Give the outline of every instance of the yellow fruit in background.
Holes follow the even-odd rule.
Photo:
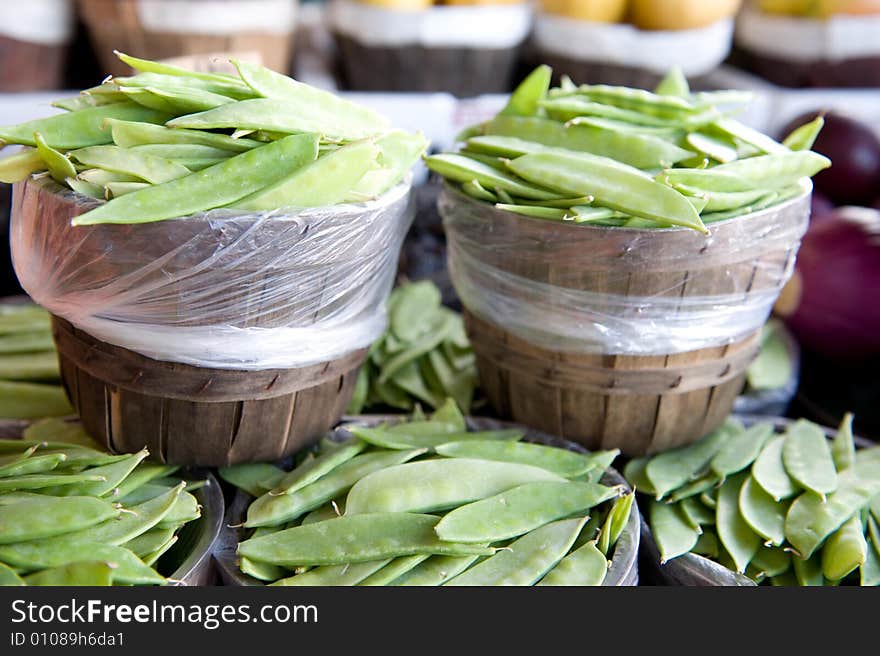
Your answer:
[[[427,9],[433,6],[432,0],[357,0],[361,3],[377,7],[388,9],[406,11],[414,11]]]
[[[817,0],[760,0],[758,6],[764,13],[784,15],[807,15],[815,4]]]
[[[628,0],[541,0],[540,4],[542,12],[579,20],[610,23],[623,22],[626,16]]]
[[[865,15],[880,14],[880,0],[814,0],[813,15],[822,18],[829,18],[835,15]]]
[[[523,4],[528,0],[444,0],[441,2],[437,2],[434,4],[443,5],[469,5],[473,6],[500,5],[506,5]]]
[[[703,27],[723,19],[733,17],[740,8],[741,0],[632,0],[630,15],[631,20],[639,29],[652,30],[679,30]]]

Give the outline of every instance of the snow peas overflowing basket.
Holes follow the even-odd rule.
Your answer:
[[[438,203],[448,238],[450,275],[462,302],[484,389],[498,414],[596,448],[617,448],[633,456],[693,442],[716,428],[728,414],[759,347],[759,332],[791,270],[809,217],[810,176],[827,167],[830,161],[808,149],[823,125],[820,118],[779,143],[733,118],[750,95],[739,91],[691,92],[684,77],[673,71],[654,92],[602,85],[575,86],[568,81],[550,89],[551,70],[541,66],[523,82],[497,117],[462,132],[458,151],[427,157],[428,166],[447,180]]]
[[[147,446],[154,457],[176,463],[215,465],[254,459],[277,459],[315,440],[338,420],[347,404],[367,348],[385,330],[385,302],[393,280],[400,245],[411,220],[409,168],[426,146],[423,136],[390,129],[386,119],[370,110],[258,66],[236,61],[237,75],[199,73],[119,54],[138,74],[109,80],[57,105],[66,113],[0,130],[0,139],[27,148],[0,161],[0,179],[15,183],[12,232],[14,265],[25,290],[53,314],[63,382],[87,430],[114,450],[131,452]]]

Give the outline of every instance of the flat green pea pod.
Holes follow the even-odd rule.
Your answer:
[[[719,166],[707,169],[695,169],[689,168],[667,169],[658,174],[655,179],[676,188],[681,186],[698,189],[708,192],[718,192],[731,193],[752,191],[762,186],[760,184],[730,172],[719,172]]]
[[[708,232],[693,207],[684,196],[671,188],[647,178],[639,171],[609,159],[583,153],[568,155],[553,152],[526,155],[510,162],[509,166],[513,172],[528,181],[555,189],[560,192],[576,195],[593,195],[598,204],[620,211],[659,221],[664,224],[688,227],[704,233]]]
[[[506,106],[501,110],[500,115],[507,116],[536,116],[541,105],[549,90],[552,78],[552,69],[546,65],[541,65],[534,69],[520,84],[511,95]]]
[[[858,515],[854,515],[837,530],[829,536],[821,550],[821,559],[822,571],[826,579],[833,581],[839,581],[864,564],[869,546],[864,536],[861,519]]]
[[[832,456],[836,470],[840,472],[854,465],[856,454],[852,425],[854,416],[850,413],[846,413],[840,425],[832,442],[831,450]]]
[[[687,99],[691,93],[687,79],[680,67],[674,65],[670,70],[658,84],[654,91],[655,94],[663,96],[672,96]]]
[[[197,519],[201,516],[201,508],[195,496],[185,491],[181,491],[171,508],[156,525],[158,528],[165,528],[173,526],[178,526]]]
[[[699,132],[693,132],[688,134],[685,138],[687,145],[699,153],[721,163],[725,163],[736,160],[738,156],[736,147],[729,141],[719,138],[715,135]]]
[[[26,582],[17,574],[15,570],[1,562],[0,563],[0,587],[21,586],[26,585]]]
[[[378,160],[381,168],[367,171],[351,190],[345,200],[350,201],[363,201],[375,198],[386,192],[403,179],[405,175],[425,151],[428,145],[427,139],[421,134],[411,134],[403,131],[395,130],[377,139],[375,143],[379,150]]]
[[[822,497],[833,492],[837,487],[838,478],[828,441],[820,427],[801,419],[787,429],[783,450],[783,463],[787,472],[795,482],[804,488],[814,492]]]
[[[448,398],[430,417],[431,421],[444,423],[449,425],[456,430],[451,432],[465,432],[467,429],[466,419],[461,410],[454,399]]]
[[[448,441],[437,446],[435,450],[439,455],[455,458],[474,458],[498,462],[517,463],[536,466],[566,478],[573,478],[581,475],[595,467],[595,462],[586,454],[582,454],[560,448],[530,443],[507,441],[505,434],[501,434],[501,439],[483,439],[475,433],[472,439],[456,439],[453,435]]]
[[[351,439],[333,446],[315,458],[304,463],[285,475],[270,491],[270,495],[291,494],[318,480],[323,476],[329,473],[361,452],[367,447],[367,443],[358,439]]]
[[[64,453],[51,453],[53,454],[40,455],[32,457],[23,458],[12,462],[6,462],[0,457],[0,477],[11,477],[29,474],[38,474],[51,471],[63,464],[67,457]]]
[[[396,558],[376,572],[362,580],[357,585],[366,587],[371,586],[386,586],[413,569],[432,556],[428,554],[415,554],[415,555]]]
[[[764,546],[756,553],[751,562],[750,565],[755,567],[760,573],[767,577],[774,577],[779,576],[790,570],[792,566],[792,558],[790,553],[784,549]]]
[[[440,290],[427,280],[406,285],[397,289],[388,303],[389,321],[390,328],[394,336],[405,342],[410,342],[419,337],[421,333],[430,327],[432,318],[437,314],[442,302]]]
[[[583,96],[597,102],[636,111],[654,116],[669,118],[680,118],[694,113],[697,109],[687,99],[670,95],[660,95],[643,90],[617,86],[605,85],[581,85],[574,93],[579,96]]]
[[[491,431],[479,431],[468,433],[456,433],[426,434],[420,435],[407,432],[403,430],[381,429],[356,426],[351,426],[347,429],[366,443],[389,449],[405,449],[422,448],[436,451],[442,455],[451,455],[437,450],[442,447],[446,450],[451,444],[464,444],[473,445],[484,442],[489,442],[493,443],[520,440],[523,436],[522,430],[510,429]],[[400,428],[405,429],[408,424],[402,424]],[[455,456],[469,454],[451,454]]]
[[[173,115],[179,115],[190,114],[205,111],[234,102],[234,100],[229,97],[203,90],[183,87],[123,87],[119,89],[131,100],[146,107]]]
[[[565,97],[545,100],[540,103],[540,107],[549,115],[556,120],[564,122],[581,117],[600,117],[629,123],[640,126],[674,127],[676,123],[638,112],[600,103],[593,102],[577,97]]]
[[[475,199],[495,204],[499,201],[498,197],[492,192],[487,190],[476,180],[463,183],[461,186],[462,191],[467,195]]]
[[[807,558],[811,556],[824,540],[864,507],[870,503],[871,499],[880,493],[880,462],[869,462],[857,462],[851,467],[840,473],[837,490],[824,500],[816,494],[809,492],[802,494],[792,504],[786,517],[785,526],[786,538],[801,557]]]
[[[371,473],[354,484],[346,499],[346,516],[380,512],[429,512],[451,508],[492,496],[526,483],[545,481],[565,482],[564,478],[541,468],[529,465],[464,458],[419,461],[398,465]]]
[[[876,542],[868,547],[865,561],[860,568],[860,585],[874,587],[880,585],[880,548]],[[0,574],[0,581],[2,581],[2,574]]]
[[[253,211],[277,209],[283,207],[315,207],[335,204],[343,201],[364,174],[377,166],[376,161],[380,151],[373,141],[360,141],[346,145],[302,166],[273,184],[234,202],[232,206],[238,209]]]
[[[251,559],[241,557],[238,564],[241,572],[259,580],[269,583],[286,578],[290,572],[284,568],[269,564],[251,560]]]
[[[303,573],[276,581],[271,585],[278,586],[306,586],[310,587],[343,586],[354,586],[392,562],[392,558],[380,560],[355,563],[347,563],[339,565],[330,565],[317,567]]]
[[[53,179],[60,183],[64,183],[66,178],[76,176],[76,169],[70,160],[62,153],[48,145],[43,137],[38,132],[34,132],[33,138],[36,145],[37,151],[45,163]]]
[[[309,129],[298,129],[294,131],[320,132],[327,137],[349,140],[372,136],[387,132],[389,123],[386,118],[372,110],[344,99],[335,94],[300,83],[288,77],[261,66],[242,61],[232,60],[242,80],[258,94],[264,98],[282,100],[285,113],[299,120],[315,121],[316,127]],[[229,127],[244,128],[255,127],[236,123]],[[255,129],[279,129],[269,126],[260,126]]]
[[[287,473],[283,470],[273,465],[266,463],[244,463],[220,468],[217,473],[223,480],[255,497],[260,496],[276,486]]]
[[[9,419],[27,419],[69,415],[74,412],[63,389],[59,386],[21,382],[4,381],[0,379],[0,416]]]
[[[786,439],[786,435],[777,435],[768,441],[755,461],[752,466],[751,472],[754,479],[774,500],[779,501],[794,496],[799,489],[787,472],[783,463],[783,450]]]
[[[26,122],[15,126],[0,127],[0,141],[35,146],[34,133],[39,133],[48,145],[57,150],[66,150],[110,143],[111,135],[105,120],[113,118],[125,120],[154,123],[163,123],[172,117],[168,114],[143,107],[133,102],[126,102],[88,108],[77,111]]]
[[[161,479],[169,476],[180,468],[175,465],[168,465],[156,463],[145,462],[141,462],[113,491],[114,498],[124,498],[141,486],[157,479]],[[174,487],[180,483],[180,481],[176,481],[167,487]]]
[[[230,151],[210,146],[195,144],[146,144],[124,149],[137,154],[146,154],[176,161],[218,160],[225,159],[234,155]]]
[[[463,155],[445,153],[426,157],[424,161],[428,168],[446,178],[462,183],[469,183],[476,181],[485,188],[494,189],[502,189],[516,196],[527,199],[544,200],[558,198],[558,194],[548,190],[531,185],[515,177],[469,158]]]
[[[731,174],[748,181],[756,186],[762,186],[768,190],[785,188],[806,177],[811,177],[832,165],[829,159],[817,153],[810,151],[800,151],[781,154],[775,154],[752,157],[720,165],[710,170],[718,173]]]
[[[793,151],[806,151],[811,149],[819,135],[825,124],[825,120],[823,116],[819,116],[811,121],[793,130],[783,141],[783,145]]]
[[[32,174],[46,169],[46,165],[42,157],[36,149],[26,149],[10,156],[0,159],[0,182],[10,184],[22,181]]]
[[[195,92],[204,91],[238,100],[256,97],[254,91],[238,79],[228,75],[225,80],[218,77],[210,80],[189,75],[173,75],[155,72],[144,72],[128,77],[114,77],[112,81],[116,85],[124,89],[139,88],[172,89],[183,91],[191,91]]]
[[[6,507],[0,515],[0,544],[7,544],[47,538],[74,532],[93,527],[107,520],[119,517],[120,511],[114,505],[101,499],[85,496],[63,497],[48,496],[24,500]]]
[[[323,506],[309,513],[302,518],[301,524],[306,525],[312,523],[323,521],[337,517],[344,514],[344,506],[338,504],[334,501],[329,505]]]
[[[106,145],[85,148],[71,151],[71,156],[83,165],[95,167],[135,176],[153,184],[159,184],[189,175],[190,171],[186,167],[166,158],[148,154],[131,149],[124,149],[117,146]]]
[[[719,490],[716,511],[716,530],[721,543],[730,555],[739,573],[744,573],[749,563],[761,546],[761,539],[752,529],[742,516],[739,507],[739,499],[742,487],[747,478],[747,474],[741,473],[728,478]]]
[[[649,517],[652,535],[659,551],[662,564],[691,551],[697,543],[700,532],[692,526],[677,505],[663,503],[653,500],[649,500]]]
[[[238,82],[236,77],[226,74],[195,71],[170,64],[137,58],[118,51],[114,50],[114,54],[123,62],[136,71],[166,75],[232,84]]]
[[[101,561],[113,565],[113,578],[115,583],[138,585],[165,584],[164,578],[125,548],[97,543],[89,542],[66,543],[62,541],[47,541],[25,542],[8,545],[0,545],[0,560],[10,565],[26,570],[38,570],[59,567],[75,562],[86,561]]]
[[[224,150],[228,152],[245,152],[265,144],[255,140],[244,138],[233,138],[227,135],[217,133],[179,128],[175,129],[149,123],[137,122],[109,119],[107,122],[110,127],[113,141],[117,146],[128,148],[151,144],[168,145],[201,145]]]
[[[784,156],[790,152],[786,146],[780,144],[770,137],[733,119],[728,117],[724,117],[714,122],[712,126],[728,136],[733,138],[764,153]]]
[[[715,511],[704,504],[695,496],[691,496],[681,500],[677,503],[689,524],[696,529],[702,531],[702,526],[715,524]]]
[[[118,461],[88,469],[85,473],[94,476],[99,476],[102,480],[82,483],[75,485],[63,485],[56,489],[52,488],[47,489],[44,493],[62,496],[80,495],[87,496],[103,496],[110,495],[126,478],[148,455],[148,451],[145,449],[137,453],[129,455]]]
[[[544,576],[536,585],[543,586],[600,586],[606,577],[609,564],[605,556],[597,546],[596,541],[591,541],[567,555]]]
[[[86,472],[77,474],[62,474],[50,472],[46,474],[33,474],[4,478],[0,479],[0,493],[22,490],[51,490],[51,494],[55,494],[63,486],[71,487],[80,485],[99,484],[105,480],[104,476],[91,474]]]
[[[630,484],[635,489],[646,494],[654,495],[658,494],[656,490],[646,474],[646,469],[650,458],[645,457],[631,459],[624,467],[623,471],[624,477]]]
[[[705,531],[699,535],[697,542],[691,550],[691,553],[708,557],[709,558],[718,559],[721,549],[717,536],[713,531]]]
[[[602,531],[607,537],[607,547],[604,553],[608,553],[613,549],[626,527],[635,501],[635,496],[634,491],[620,496],[615,500]]]
[[[575,217],[574,213],[568,210],[546,207],[513,205],[501,203],[495,203],[496,210],[497,209],[529,217],[547,220],[560,221],[573,221]]]
[[[729,475],[737,473],[749,467],[756,459],[767,442],[772,436],[774,432],[772,424],[765,422],[759,422],[747,429],[730,436],[711,460],[710,467],[715,474],[723,480]]]
[[[803,559],[795,555],[792,559],[792,568],[796,581],[797,585],[805,587],[820,587],[824,585],[825,581],[822,570],[821,561],[818,555],[812,557],[807,559]]]
[[[57,354],[53,351],[6,355],[0,355],[0,379],[16,381],[56,381],[60,379],[60,375]]]
[[[737,209],[750,206],[763,198],[766,192],[762,190],[757,190],[741,192],[705,192],[695,188],[680,185],[675,187],[680,192],[688,195],[688,198],[694,198],[703,201],[703,207],[699,211],[709,213],[714,213]]]
[[[317,136],[312,133],[287,137],[232,157],[214,166],[156,186],[122,196],[74,218],[73,225],[91,225],[105,223],[131,224],[165,220],[228,205],[275,182],[306,163],[315,160],[317,149]]]
[[[443,585],[449,586],[468,586],[533,585],[537,582],[564,557],[574,543],[586,521],[585,517],[554,522],[532,531],[510,544],[508,548],[475,565]]]
[[[692,481],[706,468],[735,430],[731,424],[725,424],[694,444],[666,451],[651,458],[647,463],[645,473],[659,500],[671,492]]]
[[[785,539],[784,525],[789,504],[775,500],[759,486],[753,477],[749,476],[745,480],[741,488],[739,498],[739,507],[742,517],[752,530],[771,544],[775,546],[781,546]]]
[[[291,494],[273,496],[266,494],[260,497],[248,507],[246,525],[248,527],[272,526],[293,520],[319,507],[343,494],[358,481],[373,472],[405,462],[425,453],[422,448],[408,451],[378,452],[363,454],[355,457],[339,466],[329,474]]]
[[[372,513],[354,516],[344,516],[318,523],[286,529],[270,535],[241,542],[238,548],[239,555],[263,562],[289,567],[316,565],[337,565],[380,560],[418,554],[463,555],[491,555],[495,550],[479,545],[469,545],[441,541],[433,531],[438,519],[430,515],[407,513]]]
[[[390,586],[440,586],[466,570],[478,560],[479,556],[472,555],[464,556],[432,556],[396,579],[390,582]]]
[[[71,586],[106,587],[112,585],[114,568],[111,564],[99,561],[80,561],[54,568],[45,569],[25,577],[24,581],[30,586]]]
[[[551,522],[577,514],[582,514],[600,503],[619,495],[619,490],[592,483],[552,482],[525,483],[497,495],[458,507],[445,515],[436,526],[436,533],[442,540],[472,543],[496,542],[517,537]]]
[[[147,555],[156,551],[173,537],[177,531],[177,527],[171,527],[169,528],[153,528],[120,545],[129,550],[141,559],[147,556]]]

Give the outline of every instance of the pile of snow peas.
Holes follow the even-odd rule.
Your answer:
[[[353,397],[348,409],[349,414],[361,414],[365,408],[390,407],[410,412],[420,403],[432,408],[439,408],[447,398],[453,398],[465,412],[470,412],[477,381],[476,359],[466,334],[461,315],[443,306],[439,289],[430,280],[401,285],[392,292],[388,301],[389,325],[383,336],[372,345],[367,361],[360,370]]]
[[[673,69],[654,92],[606,85],[576,85],[565,77],[559,88],[550,88],[552,69],[541,65],[515,90],[505,108],[493,119],[465,130],[459,137],[460,150],[427,157],[428,167],[459,187],[467,195],[507,211],[539,219],[614,227],[655,228],[684,227],[707,233],[707,225],[767,208],[804,193],[803,180],[830,166],[830,160],[810,150],[824,123],[822,117],[795,131],[782,144],[732,118],[752,95],[741,91],[692,92],[682,72]]]
[[[257,498],[249,505],[245,525],[250,534],[238,547],[240,569],[253,577],[280,586],[363,585],[599,585],[604,581],[613,551],[633,508],[634,494],[599,483],[618,451],[579,453],[550,446],[521,442],[524,433],[518,430],[468,432],[463,415],[451,399],[429,417],[418,414],[401,423],[370,428],[357,425],[345,426],[350,436],[343,441],[326,440],[289,471],[267,464],[236,465],[219,470],[222,478]]]
[[[733,420],[694,445],[630,461],[623,472],[627,480],[641,492],[653,496],[648,505],[648,521],[663,563],[688,552],[703,555],[756,581],[782,585],[818,586],[845,583],[880,586],[880,448],[855,449],[851,415],[846,415],[833,440],[828,440],[820,426],[799,419],[778,435],[771,424],[762,422],[745,429]]]
[[[369,109],[257,65],[234,60],[238,76],[196,72],[119,53],[119,58],[138,72],[134,76],[112,78],[74,98],[53,103],[67,113],[0,129],[0,143],[26,145],[25,150],[0,160],[0,182],[17,182],[32,174],[48,175],[77,193],[110,201],[75,218],[74,224],[139,223],[171,219],[222,207],[254,212],[290,207],[306,208],[373,200],[400,182],[428,144],[423,136],[391,129],[386,118]]]
[[[32,303],[0,304],[0,418],[11,419],[32,419],[72,414],[73,410],[61,385],[58,358],[51,332],[50,315],[46,310]]]
[[[22,440],[0,440],[0,585],[161,585],[170,581],[154,568],[158,560],[177,541],[180,528],[201,516],[198,500],[190,493],[203,482],[188,482],[173,476],[178,467],[145,462],[146,450],[133,454],[111,455],[91,439],[79,424],[57,419],[45,419],[28,426]]]

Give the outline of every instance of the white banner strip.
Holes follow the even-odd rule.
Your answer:
[[[139,0],[137,6],[139,20],[147,31],[215,35],[223,35],[247,32],[265,32],[285,34],[293,31],[297,12],[297,0]]]
[[[47,45],[60,45],[70,41],[73,29],[73,0],[26,0],[22,2],[11,0],[0,0],[0,35],[19,40]]]

